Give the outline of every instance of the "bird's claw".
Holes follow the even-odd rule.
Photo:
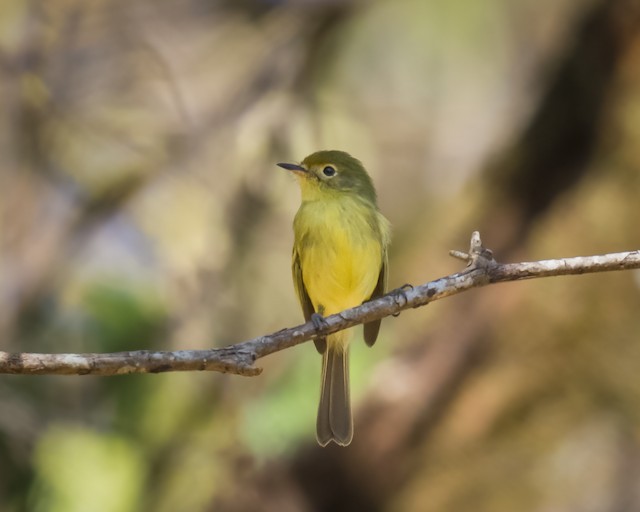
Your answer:
[[[326,321],[322,315],[318,313],[313,313],[310,319],[314,326],[317,331],[321,330],[327,326],[327,322]]]
[[[408,290],[413,290],[413,285],[406,283],[400,287],[389,292],[389,295],[393,296],[395,302],[398,306],[402,306],[408,302],[408,298],[405,292]],[[391,315],[395,317],[400,315],[399,311]],[[400,301],[404,299],[404,303]]]

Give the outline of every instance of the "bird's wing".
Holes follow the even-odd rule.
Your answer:
[[[387,274],[388,258],[385,250],[381,267],[377,283],[369,299],[370,300],[380,297],[385,293],[387,282]],[[376,341],[379,332],[381,321],[380,319],[364,324],[364,338],[365,342],[369,347],[373,346]]]
[[[304,284],[300,262],[300,257],[296,248],[294,246],[292,260],[292,270],[294,286],[300,303],[302,308],[304,317],[307,323],[315,312],[314,307]],[[319,353],[324,353],[326,346],[326,337],[314,339],[314,343]]]

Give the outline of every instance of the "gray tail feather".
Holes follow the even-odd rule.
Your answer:
[[[349,378],[349,353],[348,346],[338,344],[328,343],[323,355],[321,394],[317,419],[317,441],[322,446],[326,446],[331,440],[342,446],[350,445],[353,435],[353,424],[350,401]]]

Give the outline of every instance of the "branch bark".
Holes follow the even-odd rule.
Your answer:
[[[202,350],[160,351],[135,351],[111,353],[59,354],[0,352],[0,374],[43,375],[96,375],[105,376],[138,373],[156,373],[174,371],[214,371],[249,376],[259,375],[262,369],[254,366],[255,360],[312,339],[391,315],[397,315],[405,309],[421,307],[434,301],[472,289],[496,283],[544,277],[570,275],[620,270],[640,269],[640,250],[602,255],[505,264],[496,262],[490,250],[483,247],[479,233],[473,232],[469,252],[451,251],[451,255],[468,263],[464,271],[417,286],[406,285],[379,298],[326,318],[323,326],[318,330],[311,322],[222,348]]]

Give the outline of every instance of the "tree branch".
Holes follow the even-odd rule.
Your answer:
[[[451,251],[451,255],[468,263],[466,270],[417,286],[406,285],[379,298],[326,318],[323,326],[319,330],[310,322],[223,348],[206,350],[161,351],[136,351],[112,353],[72,354],[0,353],[0,374],[45,375],[99,375],[104,376],[137,373],[156,373],[174,371],[214,371],[250,376],[260,375],[261,369],[254,366],[255,360],[315,338],[328,335],[353,326],[399,313],[406,309],[423,306],[431,302],[475,288],[495,283],[543,277],[569,275],[640,268],[640,250],[602,255],[506,264],[496,263],[490,250],[483,248],[478,231],[472,234],[469,252]]]

